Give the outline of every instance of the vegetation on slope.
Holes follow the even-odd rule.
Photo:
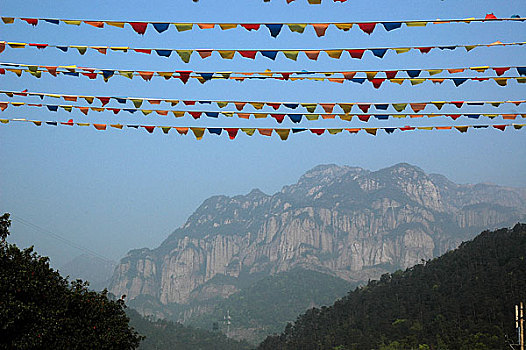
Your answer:
[[[141,338],[128,324],[129,320],[124,311],[124,300],[108,300],[107,291],[99,293],[88,290],[88,284],[79,280],[70,282],[49,266],[49,259],[38,255],[30,248],[21,250],[15,245],[6,243],[10,225],[9,214],[4,214],[0,219],[0,349],[115,349],[124,350],[137,348]]]
[[[402,271],[383,275],[379,281],[370,281],[366,286],[358,288],[332,306],[312,309],[300,316],[294,324],[288,324],[282,334],[269,337],[259,346],[259,350],[312,349],[384,349],[502,349],[507,347],[507,337],[514,337],[514,305],[526,299],[526,224],[518,224],[512,229],[503,229],[492,232],[484,232],[472,241],[464,243],[457,249],[438,258]]]
[[[211,313],[207,313],[190,320],[190,324],[205,328],[211,328],[214,323],[218,323],[222,330],[226,332],[226,327],[222,321],[229,311],[231,318],[231,331],[237,334],[239,329],[240,334],[249,340],[257,343],[264,339],[267,335],[278,332],[289,322],[294,320],[299,314],[314,306],[331,305],[336,299],[345,295],[351,287],[350,283],[339,278],[322,273],[300,268],[261,279],[229,297],[225,300],[218,302]],[[250,330],[244,333],[243,330]]]
[[[246,343],[227,338],[224,334],[216,332],[211,332],[184,326],[180,324],[164,320],[151,321],[143,317],[136,311],[128,308],[127,313],[130,318],[130,323],[139,333],[145,337],[139,348],[141,350],[162,350],[166,349],[189,350],[247,350],[253,348]]]

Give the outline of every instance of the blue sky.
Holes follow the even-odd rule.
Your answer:
[[[283,185],[294,183],[301,174],[318,164],[333,163],[376,170],[402,161],[414,164],[429,172],[441,173],[458,183],[490,182],[503,185],[526,187],[526,138],[523,130],[470,130],[466,135],[453,131],[419,131],[373,136],[364,133],[315,136],[309,133],[293,135],[284,143],[275,135],[271,137],[239,135],[233,142],[226,136],[207,135],[199,142],[192,136],[178,136],[174,130],[167,136],[157,130],[152,134],[133,129],[98,131],[93,128],[36,126],[26,123],[0,124],[0,209],[57,234],[76,244],[113,259],[120,259],[129,249],[156,246],[191,214],[204,199],[217,194],[238,195],[257,187],[269,194],[279,191]],[[286,4],[286,0],[249,0],[239,1],[205,0],[195,3],[189,0],[140,2],[136,1],[12,1],[0,0],[0,16],[105,20],[187,22],[340,22],[406,20],[484,17],[488,12],[500,17],[526,14],[525,1],[466,1],[434,0],[393,2],[357,0],[340,3],[324,0],[322,5],[308,5],[306,0]],[[484,23],[430,25],[387,32],[380,26],[369,36],[354,26],[348,33],[330,27],[321,39],[309,28],[302,34],[292,33],[285,27],[277,38],[271,38],[266,27],[252,33],[240,28],[232,30],[195,30],[179,33],[172,27],[160,35],[150,27],[144,36],[137,35],[130,27],[97,29],[87,25],[74,26],[40,23],[36,28],[18,20],[12,25],[0,24],[0,40],[70,45],[95,45],[164,48],[243,49],[311,49],[486,44],[497,42],[525,41],[526,23]],[[419,85],[384,83],[379,90],[368,84],[266,81],[213,81],[202,85],[194,79],[184,86],[180,81],[154,78],[150,82],[114,76],[106,84],[100,79],[43,76],[39,80],[25,73],[21,78],[9,73],[0,77],[0,89],[82,95],[156,97],[167,99],[324,102],[410,102],[445,100],[519,100],[525,98],[526,86],[512,82],[502,88],[491,82],[468,82],[457,88],[450,82],[439,85],[428,82]],[[65,54],[56,49],[6,49],[0,56],[0,61],[42,65],[63,65],[142,70],[246,71],[279,70],[373,70],[447,68],[478,66],[526,66],[526,49],[522,46],[446,51],[434,50],[424,55],[413,50],[404,54],[388,52],[382,60],[366,53],[361,61],[344,56],[339,61],[321,55],[317,62],[301,57],[295,62],[279,56],[274,62],[265,58],[222,60],[215,54],[203,61],[195,53],[188,65],[175,57],[109,52],[105,56],[91,50],[81,56],[74,49]],[[24,118],[79,122],[192,126],[293,127],[289,121],[277,126],[273,120],[206,119],[194,120],[168,117],[96,113],[85,116],[78,111],[51,113],[44,109],[10,107],[0,114],[0,118]],[[51,256],[57,266],[80,252],[41,231],[14,221],[11,240],[23,246],[34,245],[40,253]],[[330,120],[302,122],[299,127],[346,127],[510,123],[499,118],[472,120],[463,117],[456,121],[439,117],[370,122]],[[477,113],[525,113],[526,107],[507,104],[499,107],[469,107],[461,111]],[[2,94],[0,100],[39,103],[37,98],[8,98]],[[443,113],[456,113],[456,107],[444,106]],[[60,103],[45,99],[42,103]]]

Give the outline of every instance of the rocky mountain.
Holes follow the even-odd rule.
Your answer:
[[[156,249],[141,249],[130,251],[116,267],[109,290],[116,295],[126,294],[128,300],[144,298],[177,310],[182,305],[228,297],[258,278],[300,268],[321,272],[352,282],[364,281],[430,259],[456,247],[463,241],[470,239],[483,230],[512,225],[523,219],[526,213],[526,190],[485,184],[459,185],[440,175],[429,175],[417,167],[407,164],[398,164],[391,167],[375,171],[346,166],[320,165],[304,174],[295,185],[285,186],[279,193],[268,195],[256,189],[247,194],[233,197],[215,196],[208,199],[192,214],[184,225],[176,230]],[[188,318],[192,312],[183,314]]]
[[[372,280],[366,285],[356,289],[330,307],[314,308],[299,316],[296,321],[285,326],[281,334],[268,337],[257,349],[262,350],[288,350],[349,349],[358,350],[381,349],[385,350],[408,349],[469,349],[488,350],[514,348],[511,344],[517,342],[513,306],[526,299],[526,224],[516,224],[512,229],[506,228],[495,231],[485,231],[469,242],[465,242],[458,248],[440,257],[392,274],[383,274],[379,280]]]

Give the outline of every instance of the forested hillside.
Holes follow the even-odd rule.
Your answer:
[[[128,309],[127,313],[130,319],[130,323],[138,333],[145,337],[141,343],[139,349],[142,350],[162,350],[166,349],[189,350],[247,350],[253,348],[246,343],[240,342],[227,338],[224,334],[202,330],[184,326],[180,324],[164,320],[151,321],[143,317],[133,309]]]
[[[281,335],[268,337],[260,346],[259,350],[300,349],[385,349],[502,349],[507,348],[506,339],[515,336],[514,305],[526,299],[526,224],[518,224],[512,229],[501,229],[493,232],[485,231],[472,241],[463,243],[459,248],[433,260],[415,266],[406,270],[383,275],[379,281],[370,281],[366,286],[358,288],[330,307],[312,309],[300,316],[294,324],[289,324]]]
[[[252,284],[224,300],[219,301],[214,305],[213,310],[189,319],[188,324],[210,329],[213,323],[218,324],[222,331],[226,332],[226,325],[222,322],[228,311],[231,318],[231,337],[242,338],[255,343],[261,342],[267,335],[280,331],[288,322],[292,321],[301,313],[314,306],[329,305],[339,298],[345,295],[351,288],[353,284],[339,278],[322,273],[298,268],[267,277]]]

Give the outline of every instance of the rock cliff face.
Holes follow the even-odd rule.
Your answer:
[[[164,304],[187,304],[197,300],[223,298],[239,290],[239,284],[244,280],[301,267],[337,276],[350,281],[362,281],[399,268],[405,268],[444,253],[483,230],[512,225],[526,216],[526,195],[524,189],[505,188],[493,185],[457,185],[440,175],[428,175],[418,168],[408,164],[399,164],[392,167],[373,172],[359,168],[331,165],[318,166],[302,176],[296,184],[285,187],[275,195],[267,195],[258,190],[237,197],[216,196],[208,199],[192,214],[184,226],[176,230],[155,250],[144,249],[131,251],[116,267],[109,290],[116,295],[126,294],[129,301],[141,295],[150,296]]]

